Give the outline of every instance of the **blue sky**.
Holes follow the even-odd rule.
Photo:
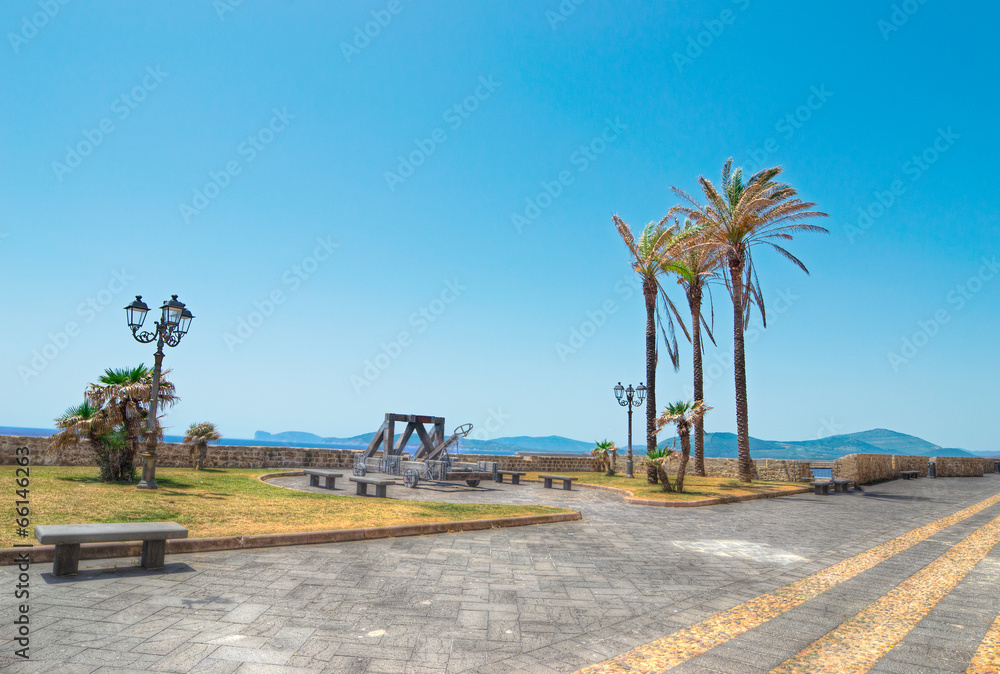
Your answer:
[[[472,422],[479,437],[559,434],[585,440],[625,437],[625,418],[611,387],[644,379],[644,312],[612,214],[640,227],[675,205],[671,185],[694,192],[699,174],[716,180],[726,157],[748,167],[780,164],[801,195],[829,214],[830,235],[806,235],[790,244],[812,271],[810,277],[763,250],[757,260],[770,310],[768,328],[748,335],[750,430],[758,438],[796,440],[881,426],[972,450],[995,450],[1000,235],[991,158],[997,156],[998,52],[992,47],[1000,11],[994,3],[890,2],[793,3],[750,0],[666,3],[582,0],[493,3],[187,1],[138,3],[11,0],[0,7],[0,87],[5,91],[0,141],[1,251],[5,328],[1,333],[3,424],[46,427],[105,369],[152,361],[152,347],[131,340],[121,308],[139,293],[152,305],[176,292],[196,316],[189,335],[165,357],[182,400],[164,420],[176,433],[194,421],[211,420],[230,438],[294,429],[341,437],[376,430],[385,411],[445,415],[449,426]],[[717,345],[706,354],[708,431],[734,431],[730,303],[722,287],[714,291]],[[690,345],[683,345],[681,371],[659,367],[659,403],[690,395]]]

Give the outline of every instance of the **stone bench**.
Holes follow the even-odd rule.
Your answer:
[[[516,471],[497,471],[497,475],[496,480],[497,483],[504,483],[503,477],[508,475],[511,479],[511,484],[515,485],[519,485],[520,477],[524,476],[527,473]]]
[[[304,469],[303,472],[310,477],[310,486],[315,487],[319,487],[319,477],[325,477],[324,488],[329,489],[335,489],[335,484],[336,478],[343,477],[343,473],[322,469]]]
[[[146,522],[144,523],[118,523],[63,525],[37,525],[33,533],[40,544],[55,544],[55,552],[53,564],[53,575],[58,576],[76,575],[78,570],[81,543],[118,542],[143,541],[140,562],[142,568],[152,570],[164,568],[165,544],[167,539],[186,538],[189,530],[175,522]]]
[[[835,487],[835,483],[832,481],[816,481],[810,483],[814,488],[816,495],[825,495],[829,494],[829,487]]]
[[[580,478],[574,477],[551,475],[538,475],[542,479],[544,488],[552,488],[552,484],[553,480],[562,480],[564,490],[571,490],[572,482],[577,480]]]
[[[911,479],[915,479],[919,478],[919,471],[900,471],[900,476],[904,479],[908,480]]]
[[[385,498],[387,495],[387,486],[396,484],[394,480],[387,478],[365,477],[350,477],[349,480],[356,483],[356,494],[360,496],[368,496],[367,486],[371,485],[375,487],[375,497]]]
[[[858,484],[855,480],[847,479],[832,479],[831,481],[833,484],[836,492],[847,493],[852,486],[856,490],[861,490]]]

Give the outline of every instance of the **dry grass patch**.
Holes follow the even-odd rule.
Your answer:
[[[649,485],[644,472],[631,479],[618,475],[609,478],[602,473],[590,472],[567,472],[558,474],[579,477],[577,484],[591,484],[627,490],[637,498],[654,500],[677,501],[699,500],[732,496],[741,496],[799,489],[806,485],[802,483],[771,481],[755,481],[749,485],[741,483],[736,478],[709,478],[686,475],[684,481],[684,492],[679,494],[675,492],[664,492],[660,484]],[[546,473],[531,472],[526,474],[526,479],[539,479],[537,475]],[[670,476],[672,485],[674,476]]]
[[[115,522],[174,521],[188,528],[190,537],[207,537],[300,532],[472,520],[569,512],[565,509],[541,506],[436,503],[307,493],[266,485],[256,477],[276,470],[212,469],[197,471],[191,469],[163,468],[157,470],[156,479],[159,489],[154,491],[136,489],[134,485],[109,484],[98,482],[94,467],[34,467],[30,469],[31,521],[32,525]],[[12,526],[0,529],[0,547],[11,547],[18,539]],[[9,519],[14,517],[12,505],[7,507]]]

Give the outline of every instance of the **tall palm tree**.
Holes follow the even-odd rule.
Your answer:
[[[86,393],[87,398],[90,404],[102,410],[110,427],[121,427],[125,435],[129,447],[128,458],[132,464],[139,452],[141,437],[145,431],[145,423],[149,414],[153,374],[151,370],[141,364],[135,368],[106,369],[96,384],[91,384]],[[161,374],[158,391],[159,409],[177,403],[174,385],[166,379],[169,369]]]
[[[202,422],[200,423],[192,423],[184,435],[183,442],[192,444],[191,455],[193,466],[195,470],[199,470],[203,467],[207,452],[207,444],[222,438],[215,425],[210,422]]]
[[[683,484],[690,453],[690,435],[692,427],[696,426],[698,422],[702,421],[706,413],[711,409],[702,402],[678,401],[667,405],[657,420],[658,428],[671,424],[675,424],[681,444],[681,454],[675,486],[677,492],[683,492]]]
[[[798,199],[796,190],[787,184],[775,181],[784,169],[780,167],[765,168],[744,181],[741,167],[733,170],[731,158],[724,165],[719,189],[702,175],[698,180],[708,204],[703,206],[681,190],[674,188],[675,194],[684,202],[672,210],[690,217],[695,224],[704,227],[709,241],[716,246],[724,257],[724,278],[733,302],[734,320],[734,370],[737,423],[739,479],[748,483],[752,478],[754,469],[749,450],[748,408],[746,377],[744,333],[749,321],[751,306],[756,305],[766,328],[766,313],[752,254],[755,247],[762,245],[769,246],[808,274],[806,266],[776,241],[792,240],[794,232],[829,232],[825,228],[800,222],[809,218],[826,217],[825,213],[811,210],[816,204]]]
[[[704,350],[701,337],[702,326],[711,341],[715,344],[712,328],[714,324],[714,309],[708,283],[718,276],[724,258],[719,248],[698,229],[690,219],[686,219],[681,230],[697,237],[695,244],[685,248],[678,257],[664,261],[664,266],[677,277],[678,282],[684,289],[691,315],[692,326],[691,335],[693,354],[693,392],[694,402],[704,402],[703,361]],[[704,419],[699,419],[695,427],[694,474],[703,478],[706,474],[704,462]],[[712,319],[711,325],[704,317],[702,305],[707,290]]]
[[[690,244],[690,233],[682,233],[678,225],[667,225],[668,217],[657,223],[649,223],[643,230],[637,242],[628,224],[615,214],[613,219],[617,229],[632,257],[631,266],[642,277],[646,314],[646,384],[647,388],[646,439],[647,448],[656,448],[656,420],[655,393],[656,367],[658,358],[656,326],[660,327],[668,353],[675,370],[679,369],[679,355],[673,322],[675,316],[685,335],[689,337],[683,319],[661,285],[659,277],[665,272],[661,259],[676,257],[683,248]],[[663,308],[663,319],[657,304],[658,298]]]

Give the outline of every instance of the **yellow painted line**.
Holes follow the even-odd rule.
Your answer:
[[[967,674],[995,674],[1000,671],[1000,615],[988,631],[976,652],[967,670]]]
[[[1000,541],[1000,516],[952,547],[948,551],[894,588],[879,599],[785,662],[771,670],[771,674],[797,674],[816,671],[818,663],[836,663],[837,672],[866,672],[880,660],[942,600]]]
[[[579,674],[597,674],[649,672],[661,672],[683,663],[792,609],[832,588],[866,571],[947,528],[972,516],[1000,502],[1000,493],[979,503],[931,523],[927,524],[772,592],[760,596],[691,626],[613,658],[580,670]]]

